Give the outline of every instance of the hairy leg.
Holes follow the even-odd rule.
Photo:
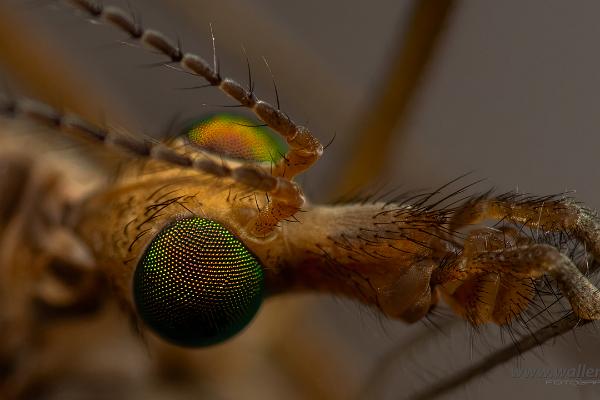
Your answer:
[[[534,284],[532,280],[547,274],[554,278],[578,317],[587,320],[600,319],[600,291],[590,282],[570,259],[554,246],[537,243],[516,229],[476,230],[470,233],[464,243],[464,249],[456,260],[434,272],[431,284],[440,286],[454,308],[476,325],[490,321],[505,325],[527,308],[534,295]],[[530,198],[511,194],[492,198],[477,198],[468,202],[457,211],[450,224],[451,230],[456,230],[488,220],[505,221],[546,232],[562,232],[582,242],[589,253],[598,261],[600,223],[594,213],[580,206],[570,199],[550,197],[542,198]]]

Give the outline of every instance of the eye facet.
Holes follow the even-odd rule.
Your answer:
[[[208,219],[194,217],[177,221],[163,229],[152,241],[138,264],[134,276],[134,299],[138,313],[144,322],[165,340],[184,346],[206,346],[226,340],[240,331],[249,323],[258,310],[262,301],[265,275],[259,262],[242,243],[220,224]]]
[[[284,142],[265,127],[259,126],[255,122],[239,116],[224,114],[218,114],[193,123],[186,129],[185,134],[191,144],[202,149],[233,158],[247,161],[266,162],[277,162],[287,150]]]

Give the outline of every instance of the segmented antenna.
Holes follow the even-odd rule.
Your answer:
[[[273,174],[277,176],[284,176],[290,179],[309,168],[322,155],[323,147],[308,129],[293,122],[283,111],[264,101],[257,99],[251,88],[247,90],[242,85],[231,79],[221,77],[216,64],[213,68],[200,56],[190,53],[183,53],[180,47],[173,44],[172,40],[160,32],[152,29],[145,29],[134,18],[118,7],[112,6],[105,6],[93,0],[67,0],[71,5],[84,12],[93,20],[101,22],[109,22],[131,38],[167,57],[170,63],[179,64],[184,71],[202,77],[212,86],[218,87],[221,91],[234,99],[241,105],[253,111],[255,115],[283,137],[287,141],[289,148],[288,153],[273,167]]]
[[[303,198],[297,185],[286,178],[273,176],[269,173],[255,166],[247,165],[232,167],[209,158],[197,158],[177,152],[163,143],[146,140],[123,134],[113,130],[92,125],[74,114],[62,112],[50,106],[31,99],[21,98],[0,98],[0,116],[10,119],[26,119],[47,127],[58,130],[77,137],[93,141],[100,144],[122,150],[138,158],[152,160],[158,160],[173,166],[187,168],[205,173],[220,178],[230,178],[255,190],[262,191],[272,195],[289,199],[291,203],[303,203]]]

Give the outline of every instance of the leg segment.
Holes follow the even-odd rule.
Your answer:
[[[592,254],[595,259],[600,261],[600,220],[596,212],[585,208],[576,203],[573,199],[554,196],[532,198],[516,194],[510,193],[493,198],[477,198],[466,203],[453,216],[449,229],[454,230],[469,224],[476,224],[485,220],[510,221],[547,232],[567,232],[585,244],[586,250]]]
[[[504,250],[484,252],[461,258],[459,262],[434,277],[444,287],[445,283],[460,281],[460,285],[451,295],[453,299],[450,302],[473,323],[478,324],[490,321],[505,325],[528,306],[533,294],[530,280],[538,278],[547,273],[555,278],[562,292],[569,301],[576,315],[582,319],[591,320],[600,320],[600,292],[577,268],[570,259],[552,246],[540,244]]]
[[[575,314],[580,318],[588,320],[600,320],[600,291],[583,275],[572,261],[555,247],[545,244],[540,244],[513,229],[505,228],[494,231],[477,230],[470,233],[464,244],[464,250],[456,260],[434,272],[433,284],[439,284],[452,306],[475,324],[491,321],[504,325],[525,310],[535,294],[532,280],[547,274],[555,278],[562,292],[569,301]],[[570,199],[544,198],[525,198],[515,195],[506,195],[493,198],[477,198],[467,203],[456,212],[450,224],[450,229],[455,230],[490,219],[518,223],[524,226],[546,232],[564,232],[581,241],[596,260],[600,260],[600,224],[595,213],[580,206]]]

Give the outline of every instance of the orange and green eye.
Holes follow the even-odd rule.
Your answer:
[[[277,162],[287,150],[285,144],[282,139],[267,128],[243,117],[225,114],[219,114],[194,122],[186,129],[185,134],[191,144],[205,150],[232,158],[246,161],[267,162]]]
[[[137,266],[134,276],[134,299],[138,314],[145,323],[160,336],[169,341],[182,346],[206,346],[226,340],[240,331],[250,322],[258,310],[263,299],[264,276],[261,264],[245,245],[219,223],[208,219],[195,217],[177,221],[163,229],[152,241]]]

